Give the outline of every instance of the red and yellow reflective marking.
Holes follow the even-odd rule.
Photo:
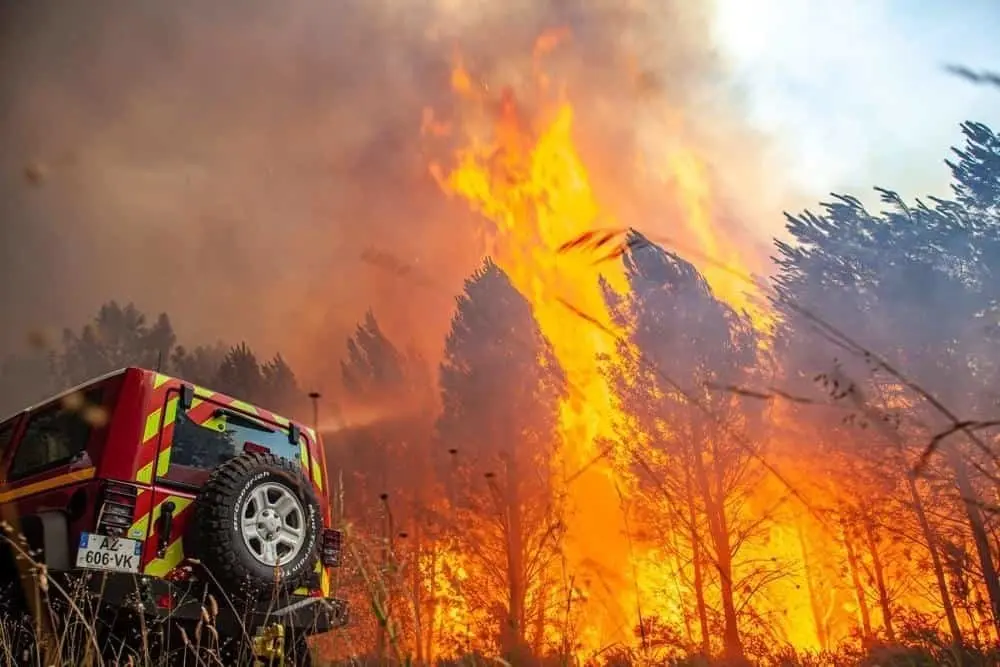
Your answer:
[[[39,493],[60,487],[92,479],[96,473],[96,468],[91,467],[74,471],[15,488],[10,490],[0,491],[0,503],[5,503],[13,501],[25,496]]]
[[[162,555],[158,555],[153,551],[147,551],[146,555],[149,559],[142,571],[152,576],[162,577],[180,565],[184,560],[183,537],[188,516],[186,512],[193,502],[193,498],[177,495],[166,495],[159,499],[155,507],[150,511],[146,511],[135,520],[129,530],[129,535],[143,534],[148,549],[155,549],[158,542],[157,527],[160,521],[163,504],[169,501],[174,504],[171,533],[175,536],[167,546]],[[152,493],[146,492],[147,497]]]
[[[169,467],[174,427],[178,411],[180,380],[160,373],[154,373],[151,382],[150,409],[143,424],[142,444],[138,458],[135,481],[144,485],[151,485],[156,477],[166,475]],[[195,396],[188,414],[191,420],[206,428],[225,430],[225,416],[215,417],[213,408],[218,404],[258,417],[286,429],[290,428],[291,420],[246,402],[194,386]],[[146,489],[140,488],[135,520],[128,533],[153,545],[156,541],[156,530],[163,502],[170,500],[175,503],[173,532],[181,536],[187,518],[186,511],[193,501],[190,497],[169,495],[158,500],[156,507],[150,508],[153,494]],[[303,437],[300,442],[300,461],[304,473],[310,478],[321,497],[324,493],[323,472],[315,429],[303,427]],[[162,556],[153,556],[144,568],[144,572],[152,576],[164,576],[184,562],[183,537],[178,537],[169,543]],[[329,595],[330,579],[327,569],[317,563],[323,594]],[[300,589],[301,594],[310,594],[310,589]],[[38,492],[33,490],[24,493]]]
[[[322,566],[322,562],[317,562],[313,571],[320,575],[320,592],[325,597],[329,597],[331,593],[331,582],[328,568]],[[301,587],[293,591],[293,594],[300,595],[310,595],[314,591],[307,587]]]
[[[145,484],[151,484],[154,477],[154,463],[156,475],[165,475],[169,462],[169,447],[163,449],[156,454],[158,443],[158,436],[175,422],[177,413],[179,397],[173,395],[166,403],[163,409],[157,408],[147,416],[142,447],[145,455],[147,450],[152,450],[154,457],[143,465],[136,474],[136,481]]]

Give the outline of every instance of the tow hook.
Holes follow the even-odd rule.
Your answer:
[[[254,667],[284,667],[285,650],[284,652],[285,629],[280,623],[259,627],[253,639]]]

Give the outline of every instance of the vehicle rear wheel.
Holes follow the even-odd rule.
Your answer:
[[[280,458],[271,453],[245,453],[228,461],[214,471],[196,502],[192,540],[197,557],[226,592],[245,599],[267,592],[286,593],[310,582],[318,555],[318,545],[322,529],[320,507],[311,483],[302,473],[297,463]]]

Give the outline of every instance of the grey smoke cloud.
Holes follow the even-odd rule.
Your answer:
[[[447,202],[427,175],[428,156],[420,136],[421,111],[428,106],[447,114],[454,101],[448,77],[457,51],[488,81],[525,89],[534,41],[545,28],[569,26],[573,38],[548,63],[567,82],[580,113],[581,142],[607,200],[625,211],[636,206],[620,169],[633,167],[632,149],[649,143],[668,108],[688,119],[686,132],[719,173],[722,191],[741,175],[759,168],[763,145],[735,120],[739,104],[727,93],[709,35],[710,3],[591,0],[518,0],[504,3],[454,0],[299,0],[283,3],[260,0],[174,1],[96,0],[68,2],[38,1],[0,4],[0,238],[0,305],[6,315],[0,349],[18,345],[29,328],[77,325],[107,299],[133,300],[147,312],[168,311],[184,340],[244,339],[270,353],[279,348],[307,375],[333,370],[312,360],[336,361],[348,332],[370,306],[390,333],[414,335],[419,346],[434,349],[447,325],[453,291],[478,258],[474,221],[461,206]],[[377,247],[434,276],[441,289],[422,289],[361,259],[368,247]]]

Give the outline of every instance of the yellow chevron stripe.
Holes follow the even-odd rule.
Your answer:
[[[73,483],[93,479],[97,470],[93,467],[75,471],[33,483],[11,490],[0,493],[0,503],[7,503],[22,497],[46,491]]]
[[[230,406],[231,408],[242,410],[248,413],[256,416],[260,416],[258,411],[256,407],[250,404],[243,401],[235,399],[231,401]]]
[[[166,475],[169,467],[171,452],[171,446],[167,446],[159,450],[156,461],[156,476],[159,477]]]
[[[156,577],[163,577],[182,563],[184,559],[183,537],[180,537],[167,546],[163,556],[164,557],[156,558],[149,562],[144,569],[144,574]]]
[[[167,382],[171,380],[169,376],[158,373],[154,374],[153,388],[156,389],[162,386]]]
[[[308,474],[311,469],[310,466],[310,458],[308,445],[305,439],[300,439],[300,462],[304,471]]]
[[[162,557],[157,557],[150,561],[144,569],[144,573],[151,576],[162,577],[181,564],[185,557],[183,545],[183,536],[176,539],[169,544]],[[158,522],[162,511],[162,505],[169,500],[175,504],[174,517],[179,515],[192,504],[193,499],[182,496],[171,495],[166,497],[148,514],[135,524],[132,528],[145,528],[147,536],[149,530],[150,522]]]
[[[143,484],[150,484],[152,481],[152,477],[154,462],[149,462],[139,469],[136,474],[136,481]]]
[[[208,429],[224,432],[227,430],[227,424],[226,417],[223,415],[218,417],[211,416],[199,424],[201,426]]]
[[[312,479],[320,492],[324,492],[323,478],[321,468],[317,460],[313,459],[312,462]]]
[[[274,414],[272,413],[275,423],[281,426],[286,428],[290,426],[290,420],[280,415]]]
[[[175,505],[174,517],[176,516],[192,503],[192,499],[182,496],[178,496],[170,495],[163,498],[151,511],[136,519],[130,528],[129,533],[137,532],[141,532],[144,538],[148,535],[151,522],[154,515],[158,521],[164,503],[171,500]]]
[[[149,414],[146,420],[143,437],[143,444],[148,443],[158,435],[160,428],[160,424],[162,416],[162,410],[159,407]]]
[[[175,396],[166,402],[165,410],[158,408],[149,414],[146,420],[144,430],[143,443],[147,444],[157,436],[161,429],[172,424],[176,419],[179,397]]]
[[[167,401],[164,417],[163,428],[165,428],[175,422],[179,403],[179,396],[175,396]]]

